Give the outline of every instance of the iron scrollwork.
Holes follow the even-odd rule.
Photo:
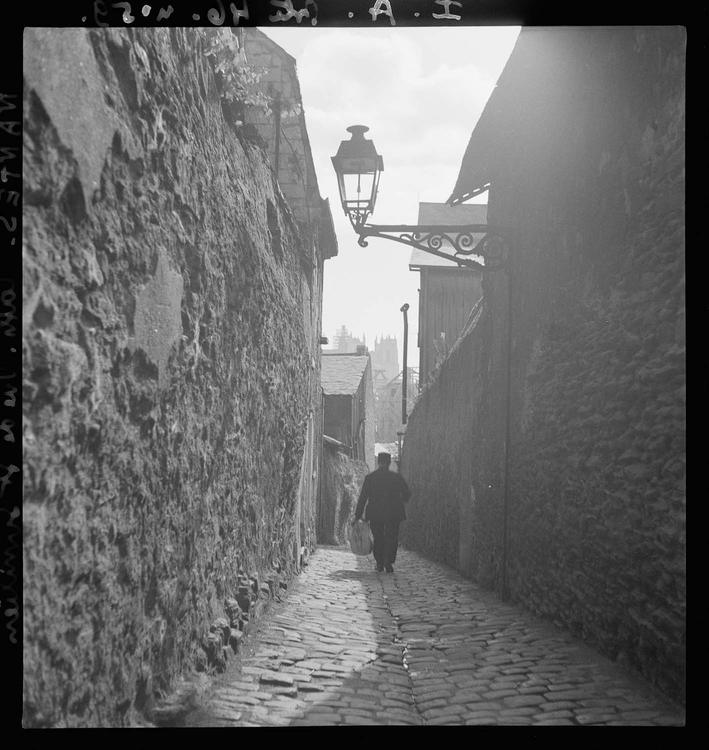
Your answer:
[[[471,267],[489,271],[506,269],[508,258],[508,244],[501,235],[486,225],[452,226],[386,226],[368,225],[363,222],[353,222],[354,227],[359,236],[358,244],[363,247],[368,247],[367,237],[378,237],[394,240],[421,250],[458,263],[460,266]],[[483,264],[468,256],[477,256],[485,259]]]
[[[440,250],[444,245],[444,239],[452,248],[455,255],[469,255],[473,254],[480,255],[476,250],[481,241],[476,243],[475,237],[472,232],[451,232],[422,231],[409,234],[402,234],[402,238],[404,238],[422,249],[431,249]]]

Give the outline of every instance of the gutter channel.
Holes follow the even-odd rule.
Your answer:
[[[418,706],[413,689],[413,680],[408,662],[408,646],[405,640],[402,639],[399,623],[399,618],[393,614],[387,593],[386,593],[382,582],[380,581],[382,586],[383,598],[385,602],[388,613],[396,625],[396,632],[392,638],[392,642],[401,647],[402,652],[401,657],[402,665],[409,680],[409,685],[411,704],[415,710],[419,718],[421,725],[426,725],[426,722],[421,711]]]

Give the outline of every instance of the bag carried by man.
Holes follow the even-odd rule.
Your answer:
[[[373,538],[369,526],[365,521],[359,520],[352,525],[350,532],[350,546],[353,553],[357,555],[368,555],[372,552],[373,546]]]

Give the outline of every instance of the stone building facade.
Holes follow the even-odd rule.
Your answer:
[[[320,414],[319,362],[320,304],[324,260],[337,252],[328,209],[319,197],[313,171],[308,173],[304,202],[275,178],[269,153],[226,117],[216,75],[198,29],[26,29],[24,39],[24,516],[24,726],[110,726],[130,724],[186,669],[223,668],[228,642],[233,648],[259,609],[252,601],[297,570],[303,549],[314,545]],[[299,135],[306,168],[310,161],[303,121]]]
[[[400,371],[398,352],[398,346],[396,338],[391,336],[376,337],[374,349],[371,353],[373,373],[373,381],[375,389],[385,384],[398,375]]]
[[[359,353],[342,353],[323,350],[321,366],[323,409],[322,470],[319,490],[317,538],[319,543],[340,544],[348,541],[347,525],[353,514],[361,483],[365,475],[375,467],[375,400],[372,379],[371,357],[361,346]]]
[[[380,443],[397,443],[400,435],[405,431],[406,427],[403,423],[403,390],[404,374],[402,370],[397,376],[375,389],[376,441]],[[419,387],[418,368],[407,367],[406,414],[410,414],[419,393]]]
[[[351,353],[343,354],[323,351],[321,363],[322,373],[322,389],[324,409],[323,428],[325,435],[335,439],[345,446],[350,456],[367,464],[372,471],[375,467],[374,448],[375,437],[374,404],[371,358],[368,353]]]
[[[349,531],[364,478],[371,470],[364,461],[351,457],[345,446],[325,436],[323,446],[320,502],[318,511],[318,542],[324,544],[341,545],[349,543]]]
[[[376,339],[374,349],[371,353],[372,368],[373,376],[375,428],[375,440],[380,443],[397,441],[396,433],[401,427],[401,374],[398,356],[398,347],[396,338],[391,336],[381,336]]]
[[[328,200],[320,197],[301,97],[295,59],[258,29],[253,27],[240,29],[236,32],[248,62],[258,72],[258,87],[269,103],[269,109],[249,105],[245,109],[245,123],[257,131],[279,186],[296,221],[299,233],[306,240],[311,255],[302,259],[305,272],[301,278],[303,308],[308,352],[315,375],[310,381],[310,396],[313,407],[308,420],[305,449],[301,474],[303,478],[299,495],[300,513],[299,546],[311,547],[316,536],[318,494],[320,485],[323,408],[321,393],[320,360],[321,312],[323,289],[322,261],[337,254],[337,244]]]
[[[351,353],[356,353],[361,349],[367,351],[366,342],[366,338],[363,333],[362,338],[356,337],[348,330],[346,326],[342,325],[337,330],[331,347],[324,352],[330,352],[335,351],[340,354]]]
[[[456,345],[410,417],[404,445],[403,470],[413,489],[405,542],[460,569],[465,574],[561,624],[644,675],[677,699],[685,691],[685,417],[684,176],[685,32],[680,28],[524,29],[471,138],[451,201],[463,201],[489,188],[488,221],[505,230],[510,249],[508,270],[484,273],[482,300],[469,331]]]

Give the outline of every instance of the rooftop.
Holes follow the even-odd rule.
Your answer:
[[[323,391],[326,395],[353,395],[358,389],[369,360],[368,355],[363,355],[344,353],[331,353],[323,351],[321,358],[321,379]]]
[[[608,83],[599,78],[595,68],[612,53],[609,46],[614,37],[625,36],[630,55],[633,45],[633,30],[626,27],[605,28],[567,27],[525,27],[521,31],[514,48],[474,129],[464,155],[456,185],[447,203],[459,204],[487,190],[507,158],[521,149],[536,159],[542,173],[549,158],[558,160],[564,144],[562,134],[573,131],[579,118],[590,117],[589,103],[606,93],[600,89]],[[622,69],[618,68],[619,87],[623,85]]]

